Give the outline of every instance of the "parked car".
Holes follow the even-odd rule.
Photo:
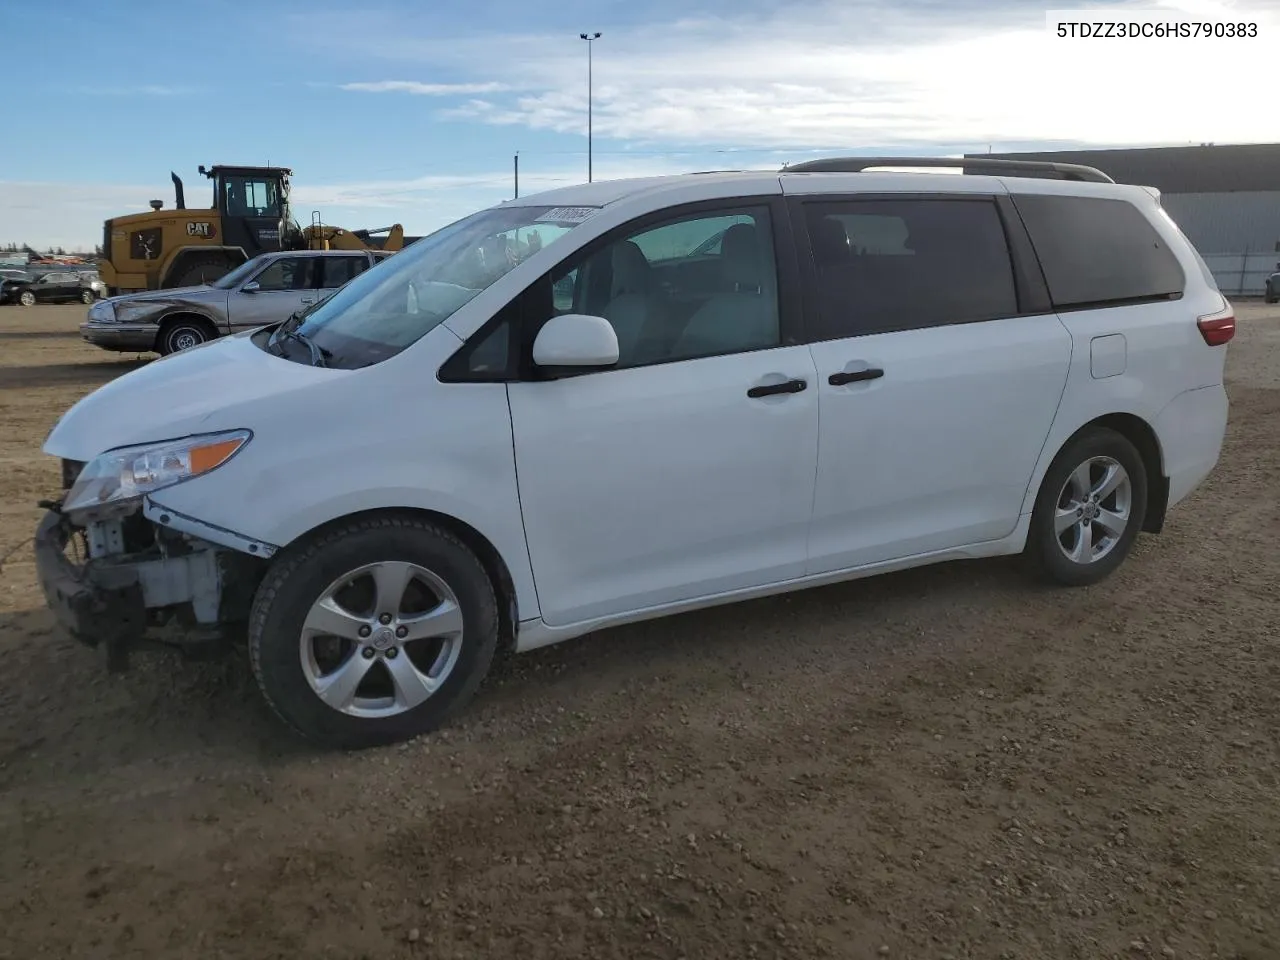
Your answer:
[[[287,725],[327,745],[358,746],[397,741],[437,727],[472,697],[500,647],[525,651],[618,624],[936,562],[1021,553],[1049,582],[1073,586],[1102,582],[1217,465],[1229,411],[1222,374],[1235,316],[1200,257],[1150,191],[1072,167],[1096,183],[1022,176],[872,173],[842,159],[832,172],[722,173],[588,184],[505,202],[449,225],[352,281],[305,315],[189,350],[127,374],[75,404],[52,429],[43,450],[63,460],[63,492],[36,532],[37,569],[48,604],[75,638],[107,646],[109,664],[124,668],[130,647],[147,637],[209,644],[244,636],[261,692]],[[71,537],[87,544],[87,562],[67,558]],[[698,248],[724,228],[717,253]]]
[[[75,302],[92,303],[96,298],[93,289],[84,282],[77,273],[69,271],[53,271],[37,275],[26,280],[6,279],[0,282],[0,303],[15,303],[29,307],[39,303],[68,303]]]
[[[16,303],[18,299],[18,286],[30,282],[31,277],[24,271],[10,270],[0,270],[0,304],[9,303]],[[9,291],[12,286],[12,293]]]
[[[199,345],[225,335],[281,321],[297,311],[320,300],[391,253],[379,251],[290,251],[262,254],[210,284],[121,295],[95,302],[80,328],[82,340],[113,352],[156,352],[165,355]]]
[[[1272,274],[1266,279],[1264,293],[1264,302],[1270,304],[1280,302],[1280,264],[1277,264],[1277,272]]]
[[[101,299],[109,295],[107,286],[96,271],[80,271],[79,275],[84,285],[88,287],[94,294],[96,298]]]

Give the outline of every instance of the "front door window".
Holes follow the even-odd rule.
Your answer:
[[[283,257],[273,261],[255,277],[261,291],[304,290],[313,288],[312,270],[317,258]]]
[[[706,215],[691,215],[639,230],[564,266],[551,278],[556,313],[576,312],[604,317],[613,325],[619,341],[619,368],[763,349],[780,345],[778,283],[768,207],[758,206]]]

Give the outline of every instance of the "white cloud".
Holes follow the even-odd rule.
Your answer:
[[[294,178],[292,200],[294,217],[303,224],[310,223],[312,210],[319,210],[324,222],[349,229],[372,228],[399,222],[410,235],[421,235],[468,214],[513,196],[513,170],[487,170],[468,174],[423,176],[414,178],[311,185]],[[103,221],[109,217],[148,211],[150,199],[163,199],[166,209],[173,209],[172,188],[108,184],[0,181],[0,242],[28,243],[40,249],[54,246],[88,248],[100,242]],[[596,158],[595,165],[596,180],[685,172],[688,168],[677,161],[658,158]],[[586,180],[582,167],[530,167],[527,163],[520,176],[521,196]],[[187,201],[191,208],[206,201],[207,194],[188,192]]]
[[[1110,145],[1262,139],[1255,98],[1238,93],[1272,86],[1274,39],[1280,28],[1273,4],[1170,0],[1166,3],[1054,4],[1065,8],[1088,6],[1114,17],[1162,5],[1173,19],[1219,18],[1260,23],[1257,38],[1061,40],[1048,31],[1043,7],[918,2],[893,8],[846,1],[787,5],[774,13],[696,18],[610,30],[594,46],[594,130],[598,137],[682,145],[732,144],[738,146],[980,145],[1019,141],[1075,141]],[[392,37],[355,23],[347,30],[326,32],[339,48],[397,63],[423,63],[464,76],[477,63],[510,93],[441,111],[445,118],[585,135],[587,104],[585,51],[572,35],[495,35],[418,39],[401,23]]]
[[[1044,8],[1012,0],[820,0],[772,8],[745,0],[739,14],[618,27],[603,24],[604,36],[594,44],[594,120],[597,178],[681,171],[680,152],[703,153],[715,147],[774,151],[779,163],[833,150],[860,152],[874,147],[947,154],[1011,144],[1131,144],[1258,141],[1274,132],[1260,120],[1258,91],[1270,90],[1280,18],[1276,3],[1179,0],[1128,3],[1054,2],[1054,8],[1092,7],[1113,16],[1162,5],[1172,17],[1257,21],[1259,38],[1208,40],[1058,40],[1047,28]],[[563,34],[502,34],[488,28],[467,36],[416,35],[414,18],[318,12],[299,18],[287,36],[327,62],[375,63],[381,76],[443,75],[457,82],[439,83],[394,79],[337,84],[348,91],[391,96],[459,97],[436,112],[440,117],[511,129],[529,128],[580,135],[586,134],[586,47],[571,30]],[[293,196],[300,221],[318,208],[326,221],[353,228],[399,221],[416,234],[510,195],[511,171],[489,167],[474,174],[317,185],[296,177]],[[96,241],[105,216],[146,209],[153,196],[172,204],[167,186],[0,183],[0,240],[65,245]],[[528,152],[522,156],[522,192],[584,180],[585,157],[562,169]],[[617,155],[619,146],[638,152],[664,151],[666,159]],[[151,94],[182,89],[156,86]]]
[[[377,93],[405,93],[423,96],[469,95],[498,92],[508,89],[507,85],[494,82],[468,83],[428,83],[400,80],[388,80],[372,82],[352,82],[339,85],[342,90]]]

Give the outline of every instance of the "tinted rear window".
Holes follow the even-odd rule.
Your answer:
[[[1055,308],[1102,306],[1112,303],[1177,297],[1184,291],[1185,273],[1171,250],[1137,207],[1124,200],[1088,197],[1015,195],[1014,199],[1038,254]]]

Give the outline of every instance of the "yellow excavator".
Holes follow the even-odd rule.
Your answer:
[[[187,209],[182,181],[175,172],[170,174],[175,190],[175,209],[165,210],[161,200],[151,200],[151,212],[125,215],[105,221],[99,273],[110,294],[196,285],[213,281],[260,253],[289,249],[375,249],[398,251],[418,237],[406,238],[401,224],[366,230],[348,230],[321,223],[318,211],[313,211],[310,225],[303,229],[292,216],[289,199],[290,168],[218,165],[208,168],[201,165],[198,172],[213,182],[213,205],[209,208]]]

